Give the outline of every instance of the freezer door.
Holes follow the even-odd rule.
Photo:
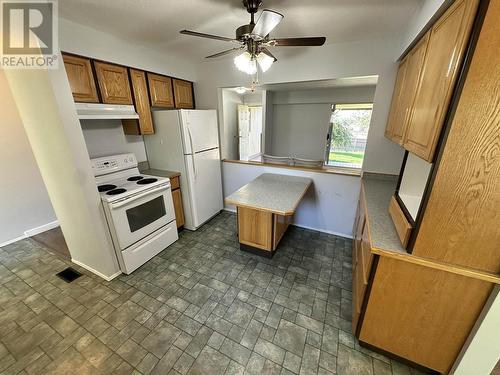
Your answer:
[[[192,155],[185,155],[188,187],[188,194],[186,197],[183,190],[183,200],[189,199],[191,208],[190,212],[186,212],[186,222],[185,227],[191,230],[195,230],[209,219],[221,211],[223,207],[222,187],[221,176],[221,165],[218,148]]]
[[[215,110],[181,110],[181,124],[184,148],[184,154],[191,154],[219,147],[217,117]]]

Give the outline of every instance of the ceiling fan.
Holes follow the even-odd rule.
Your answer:
[[[262,0],[243,0],[243,4],[251,16],[249,24],[242,25],[236,29],[236,37],[232,38],[208,34],[187,30],[180,31],[181,34],[230,42],[237,45],[233,48],[205,57],[208,58],[214,58],[233,53],[237,51],[245,51],[234,58],[235,65],[240,70],[248,74],[253,75],[257,73],[257,63],[263,72],[267,71],[277,59],[269,50],[268,47],[296,46],[320,46],[324,44],[327,38],[323,37],[281,38],[276,39],[269,37],[270,32],[280,23],[284,16],[277,12],[265,9],[261,13],[256,23],[254,19]]]

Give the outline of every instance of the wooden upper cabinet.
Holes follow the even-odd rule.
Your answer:
[[[432,162],[437,144],[455,85],[466,48],[478,5],[479,0],[457,0],[434,25],[429,32],[429,41],[416,94],[404,139],[404,148],[425,160]]]
[[[385,136],[390,139],[395,143],[402,144],[402,138],[405,121],[405,109],[402,104],[402,102],[404,91],[404,82],[406,77],[406,73],[408,65],[408,60],[406,57],[400,64],[398,69],[395,86],[391,103],[391,107],[385,133]]]
[[[173,79],[173,83],[175,103],[175,107],[177,108],[194,109],[193,90],[193,86],[192,82],[177,79]]]
[[[408,54],[401,62],[396,80],[396,85],[391,105],[391,109],[386,130],[386,136],[398,144],[403,144],[403,139],[407,126],[421,72],[421,68],[423,63],[429,38],[427,33]]]
[[[133,119],[129,120],[122,120],[125,134],[154,134],[154,130],[151,111],[145,72],[140,70],[133,69],[129,69],[133,93],[135,108],[139,116],[138,120]]]
[[[172,85],[172,78],[164,76],[150,73],[147,74],[148,79],[150,95],[151,99],[151,105],[154,107],[170,108],[174,108],[174,101]]]
[[[110,104],[119,104],[132,105],[133,103],[127,68],[122,66],[96,61],[94,61],[94,65],[102,100],[103,103]]]
[[[71,55],[63,54],[63,59],[68,79],[75,102],[84,102],[95,103],[99,102],[97,90],[91,65],[90,59]]]

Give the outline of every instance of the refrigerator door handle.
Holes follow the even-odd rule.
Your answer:
[[[193,167],[194,177],[196,180],[197,171],[196,173],[195,158],[195,154],[193,146],[192,135],[189,126],[187,125],[186,127],[187,129],[190,142],[191,148],[191,155]]]

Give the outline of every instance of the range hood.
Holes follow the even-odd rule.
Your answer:
[[[97,103],[75,103],[75,105],[79,119],[138,119],[139,115],[135,111],[134,105],[99,104]]]

